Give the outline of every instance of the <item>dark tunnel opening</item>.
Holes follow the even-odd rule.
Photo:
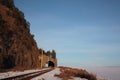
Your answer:
[[[48,67],[55,67],[54,63],[52,61],[48,61]]]

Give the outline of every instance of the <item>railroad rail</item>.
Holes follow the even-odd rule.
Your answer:
[[[29,80],[40,75],[50,71],[54,69],[55,68],[49,68],[47,69],[35,72],[27,73],[28,74],[23,74],[15,76],[5,78],[1,79],[0,80]]]

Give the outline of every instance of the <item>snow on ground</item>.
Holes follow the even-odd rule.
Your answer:
[[[44,74],[39,76],[32,79],[30,80],[62,80],[60,78],[53,76],[56,74],[60,74],[60,72],[59,68],[57,68],[53,70]]]
[[[56,74],[60,74],[61,72],[60,73],[60,68],[57,68],[53,70],[44,74],[30,80],[61,80],[63,79],[53,76]],[[88,80],[86,79],[75,77],[73,77],[73,79],[68,79],[71,80]]]
[[[77,77],[73,77],[73,79],[68,79],[71,80],[89,80],[87,79]]]
[[[41,75],[30,80],[63,80],[61,78],[53,76],[56,74],[60,75],[58,74],[62,73],[60,72],[60,68],[55,68],[55,69],[51,71]],[[13,71],[2,73],[0,73],[0,79],[3,79],[9,77],[20,75],[34,72],[38,71],[42,71],[40,69],[38,70],[32,70],[18,71]],[[73,79],[68,79],[71,80],[88,80],[86,79],[77,77],[73,77]],[[97,79],[100,80],[106,80],[104,79]],[[46,69],[41,69],[44,70]]]
[[[0,74],[0,79],[8,78],[9,77],[16,76],[24,74],[30,73],[38,71],[42,71],[40,69],[38,70],[31,70],[19,71],[12,71],[1,73]],[[44,70],[46,69],[41,69]]]

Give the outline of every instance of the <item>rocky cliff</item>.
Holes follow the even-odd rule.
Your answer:
[[[15,7],[13,0],[0,0],[0,69],[6,69],[17,68],[18,70],[18,66],[20,68],[29,69],[33,68],[37,68],[41,65],[40,64],[38,59],[39,51],[36,44],[35,40],[32,38],[34,37],[30,32],[30,26],[29,22],[25,20],[24,15],[19,9]]]

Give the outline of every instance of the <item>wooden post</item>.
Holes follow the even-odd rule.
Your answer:
[[[41,61],[41,69],[42,69],[43,57],[43,51],[42,49]]]

